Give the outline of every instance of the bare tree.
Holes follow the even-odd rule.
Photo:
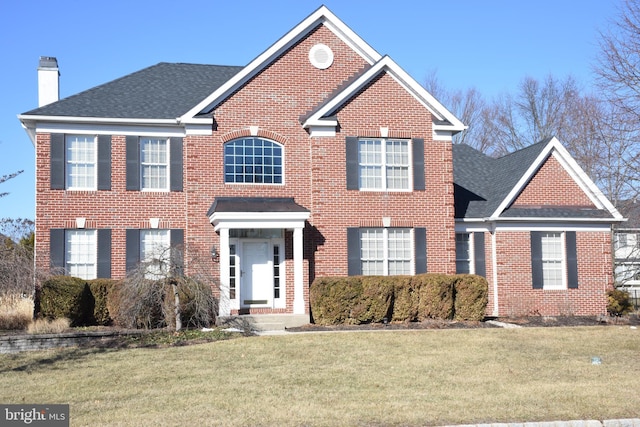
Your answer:
[[[23,172],[23,170],[19,170],[19,171],[1,176],[0,177],[0,184],[1,184],[9,180],[14,178]],[[6,192],[0,192],[0,198],[1,198],[8,195],[10,193]]]
[[[167,326],[179,331],[183,326],[183,319],[187,325],[201,326],[210,326],[215,320],[215,302],[212,291],[212,279],[205,265],[204,257],[197,256],[197,252],[190,252],[189,264],[194,274],[189,277],[183,276],[185,253],[182,248],[172,247],[157,253],[150,259],[139,263],[137,267],[130,272],[119,290],[119,309],[115,315],[117,322],[127,327],[155,328]]]
[[[595,68],[598,84],[607,98],[625,113],[635,116],[636,122],[640,117],[640,0],[623,0],[618,15],[606,32],[600,32],[600,51]]]

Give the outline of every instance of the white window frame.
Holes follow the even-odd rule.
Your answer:
[[[158,280],[168,276],[171,265],[171,234],[170,229],[142,229],[140,232],[140,259],[146,270],[145,274],[145,278],[152,280]]]
[[[359,237],[360,241],[360,253],[361,271],[362,275],[377,275],[390,276],[390,266],[394,261],[409,262],[409,266],[408,271],[396,275],[411,275],[415,274],[415,248],[414,229],[410,228],[387,228],[366,227],[360,229]],[[408,232],[409,234],[407,243],[410,254],[409,258],[391,258],[390,249],[390,230],[397,231]],[[377,245],[370,251],[369,246],[364,244],[366,235],[373,231],[376,235],[374,239],[369,239]],[[382,263],[382,269],[377,268],[374,272],[364,266],[369,262],[374,263]],[[382,259],[375,256],[365,256],[365,251],[369,254],[373,252],[382,252]]]
[[[170,179],[171,175],[170,166],[170,138],[162,137],[140,137],[140,172],[140,185],[141,191],[154,192],[168,192],[170,189]],[[153,159],[154,161],[145,161],[145,143],[149,142],[155,147],[159,146],[160,142],[164,142],[165,146],[165,161],[163,162]],[[156,172],[163,169],[165,172],[164,181],[164,185],[150,186],[145,186],[145,170],[150,170]],[[162,178],[158,175],[149,179],[158,181]]]
[[[93,135],[70,134],[65,136],[65,186],[67,190],[78,191],[97,191],[98,150],[97,137]],[[78,159],[78,154],[82,151],[77,147],[72,147],[72,143],[92,143],[93,146],[88,154],[92,154],[92,159],[86,158]],[[93,182],[91,185],[77,185],[80,179]],[[78,169],[82,169],[84,173],[77,173]]]
[[[463,262],[468,263],[468,274],[475,274],[475,242],[474,237],[475,237],[473,232],[458,232],[455,234],[456,242],[456,274],[466,274],[459,272],[458,265],[459,262]],[[467,236],[466,244],[467,243],[468,258],[459,258],[458,245],[460,243],[459,236]]]
[[[265,138],[254,136],[251,137],[244,137],[238,138],[228,141],[223,144],[223,180],[226,185],[243,185],[276,186],[285,186],[285,146],[278,142]],[[249,140],[247,139],[262,140],[271,143],[280,149],[280,161],[281,175],[280,173],[281,182],[273,182],[269,183],[265,182],[227,182],[226,177],[227,176],[226,169],[228,165],[227,160],[226,148],[227,146],[240,141]],[[253,174],[256,175],[275,177],[276,174],[263,174]],[[235,177],[239,175],[234,170],[233,176]],[[245,177],[248,175],[243,172],[241,176]],[[234,163],[233,166],[236,167],[239,165]],[[273,163],[270,167],[276,167]],[[263,169],[265,166],[263,163],[262,165]],[[234,152],[233,158],[236,157]],[[255,153],[251,155],[255,157]],[[276,156],[272,156],[274,159]]]
[[[65,231],[65,269],[69,275],[86,280],[91,280],[97,278],[97,230],[93,229],[69,229]]]
[[[567,264],[566,253],[565,234],[564,232],[544,231],[541,237],[542,282],[543,282],[543,290],[563,290],[568,288],[567,283]],[[560,244],[560,245],[558,254],[549,253],[545,251],[545,239],[550,237],[552,235],[560,241],[556,242]],[[559,269],[561,281],[555,280],[551,283],[547,274],[553,271],[558,271]],[[559,267],[552,267],[559,265]]]
[[[408,192],[413,191],[413,178],[412,140],[399,138],[358,138],[358,184],[361,191]],[[387,159],[388,144],[398,142],[406,145],[406,156],[407,160],[406,164],[388,164]],[[403,169],[406,168],[406,188],[390,188],[388,184],[389,169],[395,166]],[[379,169],[381,175],[372,179],[380,179],[380,186],[372,186],[366,183],[362,170],[366,168],[372,170]],[[365,158],[367,153],[363,149],[363,145],[368,146],[376,145],[378,142],[380,147],[379,157],[379,161]]]

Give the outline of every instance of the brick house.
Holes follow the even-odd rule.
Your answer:
[[[42,57],[39,69],[40,107],[18,116],[36,148],[36,264],[59,267],[76,276],[122,278],[141,261],[170,246],[185,247],[183,262],[187,275],[197,254],[207,254],[206,267],[215,278],[221,316],[240,314],[288,314],[302,323],[309,321],[309,285],[316,277],[370,274],[379,275],[470,272],[486,276],[491,287],[487,315],[546,314],[604,314],[606,289],[612,286],[611,225],[623,219],[555,138],[498,159],[489,158],[469,147],[452,144],[452,137],[466,127],[388,56],[381,56],[323,5],[245,67],[162,63],[58,101],[58,71],[56,58]]]

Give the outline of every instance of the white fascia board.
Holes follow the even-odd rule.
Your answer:
[[[538,221],[529,223],[524,221],[518,222],[496,223],[495,228],[496,231],[559,231],[557,232],[566,231],[593,232],[611,232],[611,224],[603,224],[590,222],[586,224],[569,222],[566,220],[557,220],[554,222],[541,222],[537,219]]]
[[[300,40],[319,24],[323,24],[333,32],[371,64],[378,60],[381,56],[362,39],[333,14],[326,6],[322,6],[301,22],[252,61],[243,69],[223,85],[181,117],[181,121],[188,123],[199,113],[208,106],[220,101],[243,85],[288,49]]]
[[[31,115],[19,115],[18,118],[22,121],[24,121],[58,123],[79,123],[102,124],[123,124],[172,125],[176,125],[180,124],[180,118],[170,119],[152,119],[130,118],[118,118],[96,117],[55,116]]]
[[[209,218],[210,222],[214,227],[215,232],[221,229],[254,228],[281,228],[286,229],[299,228],[303,228],[305,222],[310,216],[310,212],[290,212],[286,213],[280,212],[223,212],[219,213],[213,213]]]
[[[74,123],[40,122],[35,125],[34,129],[36,133],[54,133],[77,134],[116,135],[124,135],[168,137],[181,137],[185,136],[185,129],[181,126],[168,126],[144,124],[135,125],[131,124],[115,124],[99,123],[95,124],[87,123]]]
[[[337,122],[334,121],[334,124],[325,125],[311,126],[308,128],[309,136],[312,137],[335,137],[336,133]]]
[[[491,218],[498,218],[500,215],[517,197],[550,155],[554,156],[565,170],[585,193],[598,209],[605,209],[611,213],[615,221],[624,221],[623,217],[611,203],[607,199],[596,185],[586,174],[560,142],[557,138],[553,137],[535,161],[534,161],[491,216]]]
[[[447,121],[451,124],[441,124],[438,130],[445,130],[451,135],[467,128],[462,123],[410,76],[395,63],[389,56],[384,56],[383,58],[312,115],[303,124],[303,128],[308,128],[321,122],[323,117],[331,113],[347,101],[381,72],[385,71],[417,100],[441,122]],[[446,132],[439,135],[446,140]]]
[[[458,233],[484,232],[493,232],[493,223],[479,221],[459,222],[456,219],[455,228],[455,232]]]

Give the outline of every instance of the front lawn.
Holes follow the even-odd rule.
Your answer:
[[[99,349],[70,349],[0,356],[0,403],[70,403],[71,425],[221,425],[225,426],[286,425],[378,425],[429,426],[449,424],[626,418],[637,417],[640,399],[637,389],[640,376],[640,330],[624,326],[562,328],[472,329],[318,333],[249,337],[182,347]],[[602,365],[592,364],[592,357],[600,357]]]

